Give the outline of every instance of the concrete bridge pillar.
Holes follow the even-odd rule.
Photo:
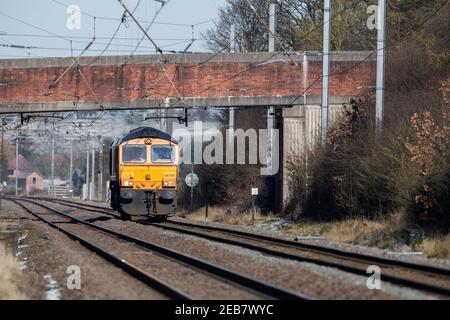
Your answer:
[[[309,104],[311,105],[298,105],[291,108],[287,108],[283,110],[282,130],[282,144],[280,150],[282,150],[281,161],[281,169],[282,207],[284,209],[289,200],[291,190],[289,182],[289,173],[288,166],[289,160],[293,158],[297,161],[301,158],[304,159],[305,164],[312,160],[307,158],[307,151],[311,150],[320,145],[321,113],[321,105]],[[329,105],[329,115],[328,119],[330,128],[334,126],[342,114],[343,108],[342,104]]]

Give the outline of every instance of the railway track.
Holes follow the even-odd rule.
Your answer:
[[[42,208],[77,225],[96,231],[113,238],[133,245],[140,249],[149,251],[167,259],[178,263],[233,286],[239,290],[244,290],[253,294],[257,297],[268,299],[275,299],[308,300],[312,297],[276,286],[271,284],[228,269],[177,251],[151,243],[147,241],[94,224],[77,218],[73,216],[43,204],[27,198],[6,198],[23,208],[26,211],[45,223],[67,235],[92,251],[98,254],[131,275],[163,293],[170,298],[179,299],[193,299],[193,297],[177,289],[163,281],[149,274],[119,257],[88,240],[78,234],[68,230],[66,227],[60,227],[60,222],[56,222],[42,216],[42,214],[37,213],[24,203],[31,204]]]
[[[153,223],[146,221],[134,221],[137,223],[144,224],[163,229],[186,234],[210,240],[237,246],[257,251],[269,255],[297,261],[313,263],[319,265],[333,268],[359,275],[367,276],[367,266],[376,265],[382,268],[382,280],[395,284],[439,295],[446,298],[450,298],[450,269],[447,269],[429,265],[404,261],[352,252],[316,245],[277,238],[236,230],[214,226],[209,226],[171,220],[161,223]],[[67,200],[47,198],[38,198],[41,200],[48,201],[79,209],[105,214],[117,218],[121,218],[113,211],[104,207]]]
[[[14,199],[8,199],[22,208],[31,215],[55,229],[63,233],[73,240],[77,241],[86,248],[100,256],[133,277],[165,295],[169,298],[185,300],[192,300],[191,296],[171,286],[159,279],[149,274],[99,246],[88,240],[66,229],[59,226],[58,223],[53,222],[49,219],[43,217],[42,215],[38,214],[28,207],[19,201]]]

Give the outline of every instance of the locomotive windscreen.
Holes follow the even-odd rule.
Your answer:
[[[134,163],[145,163],[147,158],[146,153],[146,145],[124,145],[122,149],[122,158],[123,162]]]
[[[152,162],[155,163],[161,162],[162,163],[170,163],[174,162],[174,149],[172,146],[168,146],[154,145],[151,149],[151,154]]]

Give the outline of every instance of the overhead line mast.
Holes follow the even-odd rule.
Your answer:
[[[273,175],[272,169],[273,145],[274,141],[273,140],[274,118],[275,109],[272,105],[267,108],[267,157],[266,162],[268,173],[268,175]],[[276,52],[276,4],[272,3],[269,8],[269,44],[268,49],[269,47],[269,52]]]
[[[133,20],[139,28],[144,34],[151,42],[155,48],[155,49],[163,58],[165,63],[166,62],[168,61],[165,56],[162,50],[150,36],[147,32],[141,25],[138,20],[134,17],[133,13],[126,7],[122,1],[123,0],[118,0],[118,1],[122,6],[128,14]]]
[[[330,38],[330,25],[331,5],[330,0],[324,0],[324,20],[323,43],[323,60],[322,83],[322,97],[321,120],[321,142],[322,146],[326,146],[328,128],[328,124],[329,94],[328,90],[329,84],[329,60]]]
[[[376,122],[377,136],[381,135],[382,124],[384,116],[384,76],[385,42],[385,29],[386,7],[386,0],[378,0],[377,21],[377,65],[376,88]]]

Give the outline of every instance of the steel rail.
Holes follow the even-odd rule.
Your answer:
[[[78,218],[72,216],[60,211],[37,202],[28,198],[20,198],[19,201],[25,201],[44,208],[59,215],[78,223],[121,239],[157,253],[173,260],[195,268],[203,272],[207,272],[228,282],[232,282],[238,286],[243,287],[266,297],[278,299],[301,300],[310,300],[313,298],[304,294],[298,293],[245,275],[192,256],[164,247],[157,245],[141,239],[117,232],[108,228],[102,227]],[[15,203],[17,198],[11,198]],[[45,201],[51,201],[54,199],[48,199]]]
[[[367,262],[377,263],[392,266],[396,266],[442,275],[450,276],[450,269],[447,269],[429,265],[404,261],[374,256],[361,253],[352,252],[348,251],[300,242],[278,238],[236,230],[235,230],[213,226],[200,225],[170,220],[169,223],[190,227],[197,227],[201,229],[213,231],[219,231],[225,233],[232,234],[264,241],[285,246],[310,250],[310,251],[320,253],[327,253],[341,257],[347,257]]]
[[[192,227],[205,230],[214,231],[219,231],[225,233],[231,234],[258,240],[266,241],[271,243],[295,248],[306,249],[312,252],[332,254],[340,258],[345,257],[361,260],[363,262],[377,263],[390,266],[390,267],[397,266],[419,271],[426,272],[432,274],[450,276],[450,269],[424,264],[374,256],[361,253],[346,251],[339,249],[289,240],[258,234],[237,230],[215,226],[209,226],[190,223],[171,220],[166,221],[177,225],[188,227]],[[112,210],[105,207],[79,203],[74,201],[49,198],[42,197],[41,200],[57,202],[69,206],[67,203],[82,206],[77,208],[88,210],[82,207],[92,208],[92,211],[118,217],[111,212]]]
[[[242,247],[270,255],[302,262],[307,262],[319,265],[338,269],[344,271],[364,276],[368,275],[366,268],[357,267],[337,262],[328,261],[321,259],[307,257],[300,255],[272,249],[265,247],[262,245],[256,245],[246,242],[225,238],[219,237],[212,235],[176,227],[168,226],[163,224],[145,223],[152,226],[176,232],[183,233],[203,238],[210,240],[228,244]],[[407,286],[407,287],[443,295],[450,297],[450,288],[435,285],[417,281],[383,272],[380,276],[381,280],[390,282],[399,285]],[[265,243],[273,245],[273,243],[265,242]],[[245,239],[250,239],[247,237],[242,237]],[[165,223],[173,223],[169,221]],[[357,261],[358,263],[362,263],[361,261]]]
[[[367,276],[367,269],[346,265],[341,263],[322,260],[272,249],[262,246],[236,240],[219,237],[212,235],[167,225],[165,224],[173,224],[190,228],[196,228],[215,232],[219,232],[252,240],[260,240],[268,244],[282,246],[287,248],[306,249],[317,254],[327,254],[339,259],[346,258],[361,263],[376,263],[386,267],[400,267],[410,271],[420,271],[425,272],[434,276],[450,276],[450,270],[438,267],[372,256],[319,246],[266,236],[225,228],[201,225],[170,220],[163,224],[159,224],[136,221],[135,222],[160,228],[176,232],[180,232],[214,241],[242,247],[264,253],[270,255],[303,262],[308,262],[364,276]],[[381,279],[392,283],[430,292],[450,297],[450,288],[443,287],[385,273],[381,275]],[[50,201],[77,208],[107,214],[119,218],[106,208],[87,204],[83,204],[72,201],[56,199],[42,198],[42,200]],[[90,208],[90,209],[83,208],[83,206]]]
[[[151,275],[111,253],[89,241],[59,226],[55,223],[49,220],[44,218],[27,207],[25,205],[14,199],[6,199],[13,202],[38,219],[64,234],[73,240],[77,241],[82,245],[91,251],[100,256],[114,265],[140,281],[170,298],[178,300],[194,300],[191,296],[171,286],[159,279]]]

